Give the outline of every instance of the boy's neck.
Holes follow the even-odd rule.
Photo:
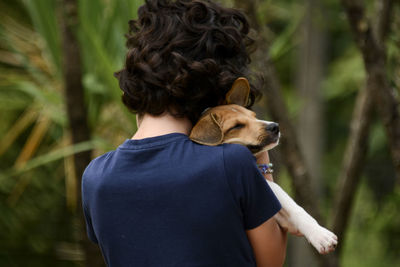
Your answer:
[[[174,117],[168,113],[164,113],[158,116],[154,116],[149,114],[145,114],[139,118],[137,118],[138,129],[132,138],[133,139],[141,139],[145,138],[158,136],[173,133],[182,133],[188,136],[193,126],[188,118],[178,118]]]

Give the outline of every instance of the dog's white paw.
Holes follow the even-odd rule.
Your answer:
[[[306,239],[315,247],[320,254],[326,254],[330,252],[334,251],[338,243],[338,239],[336,235],[325,228],[319,225],[315,227],[313,227],[309,233],[310,234],[305,235]]]

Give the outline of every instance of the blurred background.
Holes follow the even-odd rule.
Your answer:
[[[272,152],[272,160],[277,166],[275,177],[279,184],[323,224],[339,234],[340,246],[335,254],[319,258],[304,239],[290,237],[286,266],[400,266],[400,188],[398,142],[395,133],[399,123],[400,53],[400,0],[369,0],[354,6],[353,1],[323,0],[238,0],[234,1],[220,0],[224,5],[239,7],[245,11],[255,29],[251,35],[257,39],[258,49],[253,55],[252,68],[265,76],[264,96],[255,108],[260,118],[279,121],[283,135],[282,144]],[[96,248],[88,242],[82,220],[80,197],[80,179],[82,171],[90,159],[116,147],[136,131],[134,116],[121,104],[121,92],[113,73],[123,67],[126,50],[124,34],[128,31],[128,20],[134,18],[142,1],[135,0],[0,0],[0,266],[101,266],[101,256]]]

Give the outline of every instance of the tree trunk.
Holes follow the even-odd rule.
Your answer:
[[[298,38],[301,40],[298,53],[298,68],[296,80],[297,95],[301,105],[298,115],[296,128],[298,133],[300,149],[303,153],[307,168],[310,172],[310,180],[312,189],[316,194],[317,199],[314,200],[319,203],[321,187],[322,145],[322,130],[323,126],[322,113],[322,101],[320,84],[323,78],[324,54],[324,44],[323,25],[320,24],[320,19],[323,15],[321,6],[318,1],[312,0],[305,0],[306,11],[303,22],[301,26]],[[318,262],[314,255],[314,248],[303,238],[292,238],[289,248],[289,267],[317,266]]]
[[[350,1],[344,1],[348,17],[352,27],[354,35],[363,54],[364,61],[367,72],[366,88],[360,90],[358,95],[351,125],[351,133],[348,141],[340,174],[338,180],[338,187],[336,191],[341,193],[336,195],[332,218],[332,228],[339,238],[339,245],[334,254],[329,255],[326,261],[320,266],[329,267],[335,267],[340,266],[340,256],[345,238],[346,229],[348,225],[355,196],[359,183],[363,166],[367,152],[369,129],[372,118],[372,114],[373,104],[380,105],[381,100],[377,100],[375,95],[378,90],[384,90],[386,95],[389,88],[380,88],[380,86],[384,86],[387,82],[383,80],[385,76],[385,65],[384,54],[382,50],[385,37],[389,30],[392,0],[384,0],[377,3],[380,5],[374,30],[369,26],[370,22],[364,17],[364,12],[363,7]],[[388,127],[386,127],[389,139],[394,137],[390,136],[396,131],[396,125]],[[395,105],[396,100],[393,98],[387,101],[389,109]],[[395,163],[396,153],[396,148],[392,148],[392,155]],[[381,111],[381,116],[387,116],[388,109]],[[372,57],[377,60],[375,63],[369,62],[368,57]],[[396,121],[396,111],[393,110],[394,123]],[[380,70],[375,69],[379,66]],[[369,66],[377,64],[374,67]]]
[[[78,6],[76,0],[62,0],[60,3],[60,15],[62,34],[63,60],[63,72],[65,87],[65,92],[67,112],[72,138],[74,144],[90,140],[90,131],[88,126],[84,92],[82,82],[81,59],[79,45],[76,35],[76,31],[79,21],[77,10]],[[77,220],[79,221],[78,240],[82,247],[85,253],[85,260],[86,266],[105,266],[98,246],[89,241],[85,232],[85,224],[83,215],[81,205],[78,205],[79,209],[73,215],[72,222]],[[91,151],[85,151],[74,155],[74,160],[77,182],[78,203],[81,204],[81,178],[84,170],[91,160]]]
[[[382,6],[388,5],[388,8],[382,8],[378,14],[379,18],[376,23],[382,25],[374,29],[370,20],[366,17],[364,6],[359,1],[351,0],[342,0],[354,38],[363,58],[365,68],[368,78],[368,82],[372,88],[371,93],[374,97],[376,106],[382,121],[385,128],[393,163],[396,171],[397,180],[400,178],[400,116],[398,99],[396,99],[396,94],[390,84],[386,75],[386,51],[383,40],[378,39],[386,34],[390,25],[390,20],[392,0],[381,0]]]
[[[327,261],[320,267],[332,267],[340,265],[340,256],[345,238],[345,233],[351,216],[351,212],[362,172],[362,167],[364,166],[367,152],[369,132],[372,116],[373,100],[369,91],[371,88],[367,86],[367,88],[361,89],[358,95],[351,123],[351,132],[347,144],[341,169],[338,180],[337,194],[335,194],[334,205],[331,218],[332,218],[331,228],[339,239],[339,243],[335,252],[326,259]]]

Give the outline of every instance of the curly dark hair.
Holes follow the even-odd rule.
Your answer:
[[[249,24],[244,14],[236,9],[223,7],[208,0],[146,0],[144,5],[138,9],[138,19],[129,21],[130,30],[127,39],[128,52],[126,56],[125,68],[115,73],[123,92],[122,101],[132,112],[140,114],[148,113],[154,115],[159,115],[166,111],[177,117],[187,116],[192,122],[196,122],[202,111],[206,108],[222,104],[226,93],[238,77],[249,77],[250,73],[248,67],[254,40],[248,36],[249,32]],[[260,96],[260,91],[252,83],[248,107],[252,106],[256,98]]]

